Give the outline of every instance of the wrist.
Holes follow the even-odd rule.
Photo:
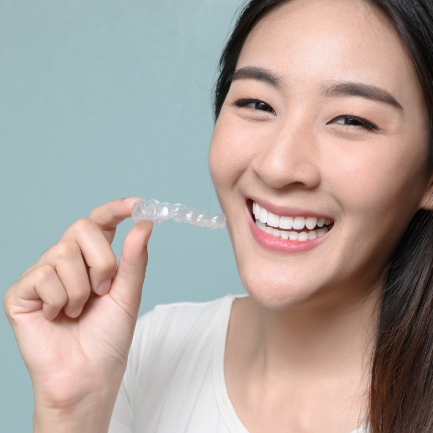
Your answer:
[[[118,390],[109,391],[90,394],[73,402],[52,402],[35,395],[35,406],[33,419],[34,423],[34,433],[51,433],[55,431],[57,433],[107,433],[117,395]]]

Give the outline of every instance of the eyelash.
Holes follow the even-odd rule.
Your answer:
[[[254,103],[257,104],[263,104],[268,107],[271,109],[269,110],[261,110],[257,108],[251,108],[255,111],[262,111],[270,113],[276,115],[276,113],[274,109],[268,104],[264,101],[253,98],[248,98],[244,99],[241,99],[235,102],[233,105],[237,106],[235,107],[243,108],[249,105]]]
[[[337,117],[333,119],[330,123],[340,119],[348,119],[352,121],[355,121],[360,123],[360,125],[343,125],[348,127],[349,128],[357,128],[361,127],[373,132],[379,132],[379,128],[377,126],[365,119],[354,115],[349,114],[345,114]]]
[[[347,119],[350,121],[355,121],[360,123],[360,125],[343,125],[349,128],[363,128],[373,132],[379,132],[379,128],[377,126],[365,119],[354,115],[348,114],[344,114],[346,115],[341,115],[331,120],[329,123],[334,122],[340,119]],[[232,104],[237,107],[242,108],[246,107],[251,104],[263,104],[267,107],[269,107],[269,110],[261,110],[255,107],[251,109],[255,111],[262,111],[270,113],[276,115],[275,111],[270,105],[263,101],[258,99],[252,98],[248,98],[244,99],[241,99]]]

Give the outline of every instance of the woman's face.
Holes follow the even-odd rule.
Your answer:
[[[210,168],[222,209],[226,214],[240,274],[247,291],[263,305],[274,309],[303,304],[308,301],[319,303],[363,296],[381,280],[381,271],[414,214],[421,207],[428,208],[430,193],[430,178],[426,168],[428,133],[428,116],[419,82],[409,55],[390,22],[381,12],[359,0],[294,0],[279,7],[263,18],[252,31],[243,47],[232,84],[215,127],[210,150]]]

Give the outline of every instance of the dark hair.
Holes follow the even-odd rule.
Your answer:
[[[433,432],[433,213],[425,210],[419,210],[414,216],[385,269],[386,281],[380,304],[380,316],[371,368],[371,381],[369,407],[369,419],[371,433],[415,433]],[[433,2],[429,0],[362,0],[383,11],[391,20],[410,53],[418,75],[430,117],[430,132],[429,155],[427,162],[428,174],[432,171],[433,159]],[[235,70],[240,53],[246,38],[254,27],[267,13],[290,0],[251,0],[243,8],[220,59],[220,72],[214,91],[214,114],[217,119],[231,84],[231,76]]]

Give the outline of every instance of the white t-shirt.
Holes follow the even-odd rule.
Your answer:
[[[159,306],[139,319],[137,324],[125,374],[115,406],[110,426],[109,433],[249,433],[238,417],[229,399],[224,377],[224,355],[227,331],[234,296],[228,295],[223,298],[210,302],[202,303],[182,303]],[[365,431],[361,428],[352,433],[361,433]]]

